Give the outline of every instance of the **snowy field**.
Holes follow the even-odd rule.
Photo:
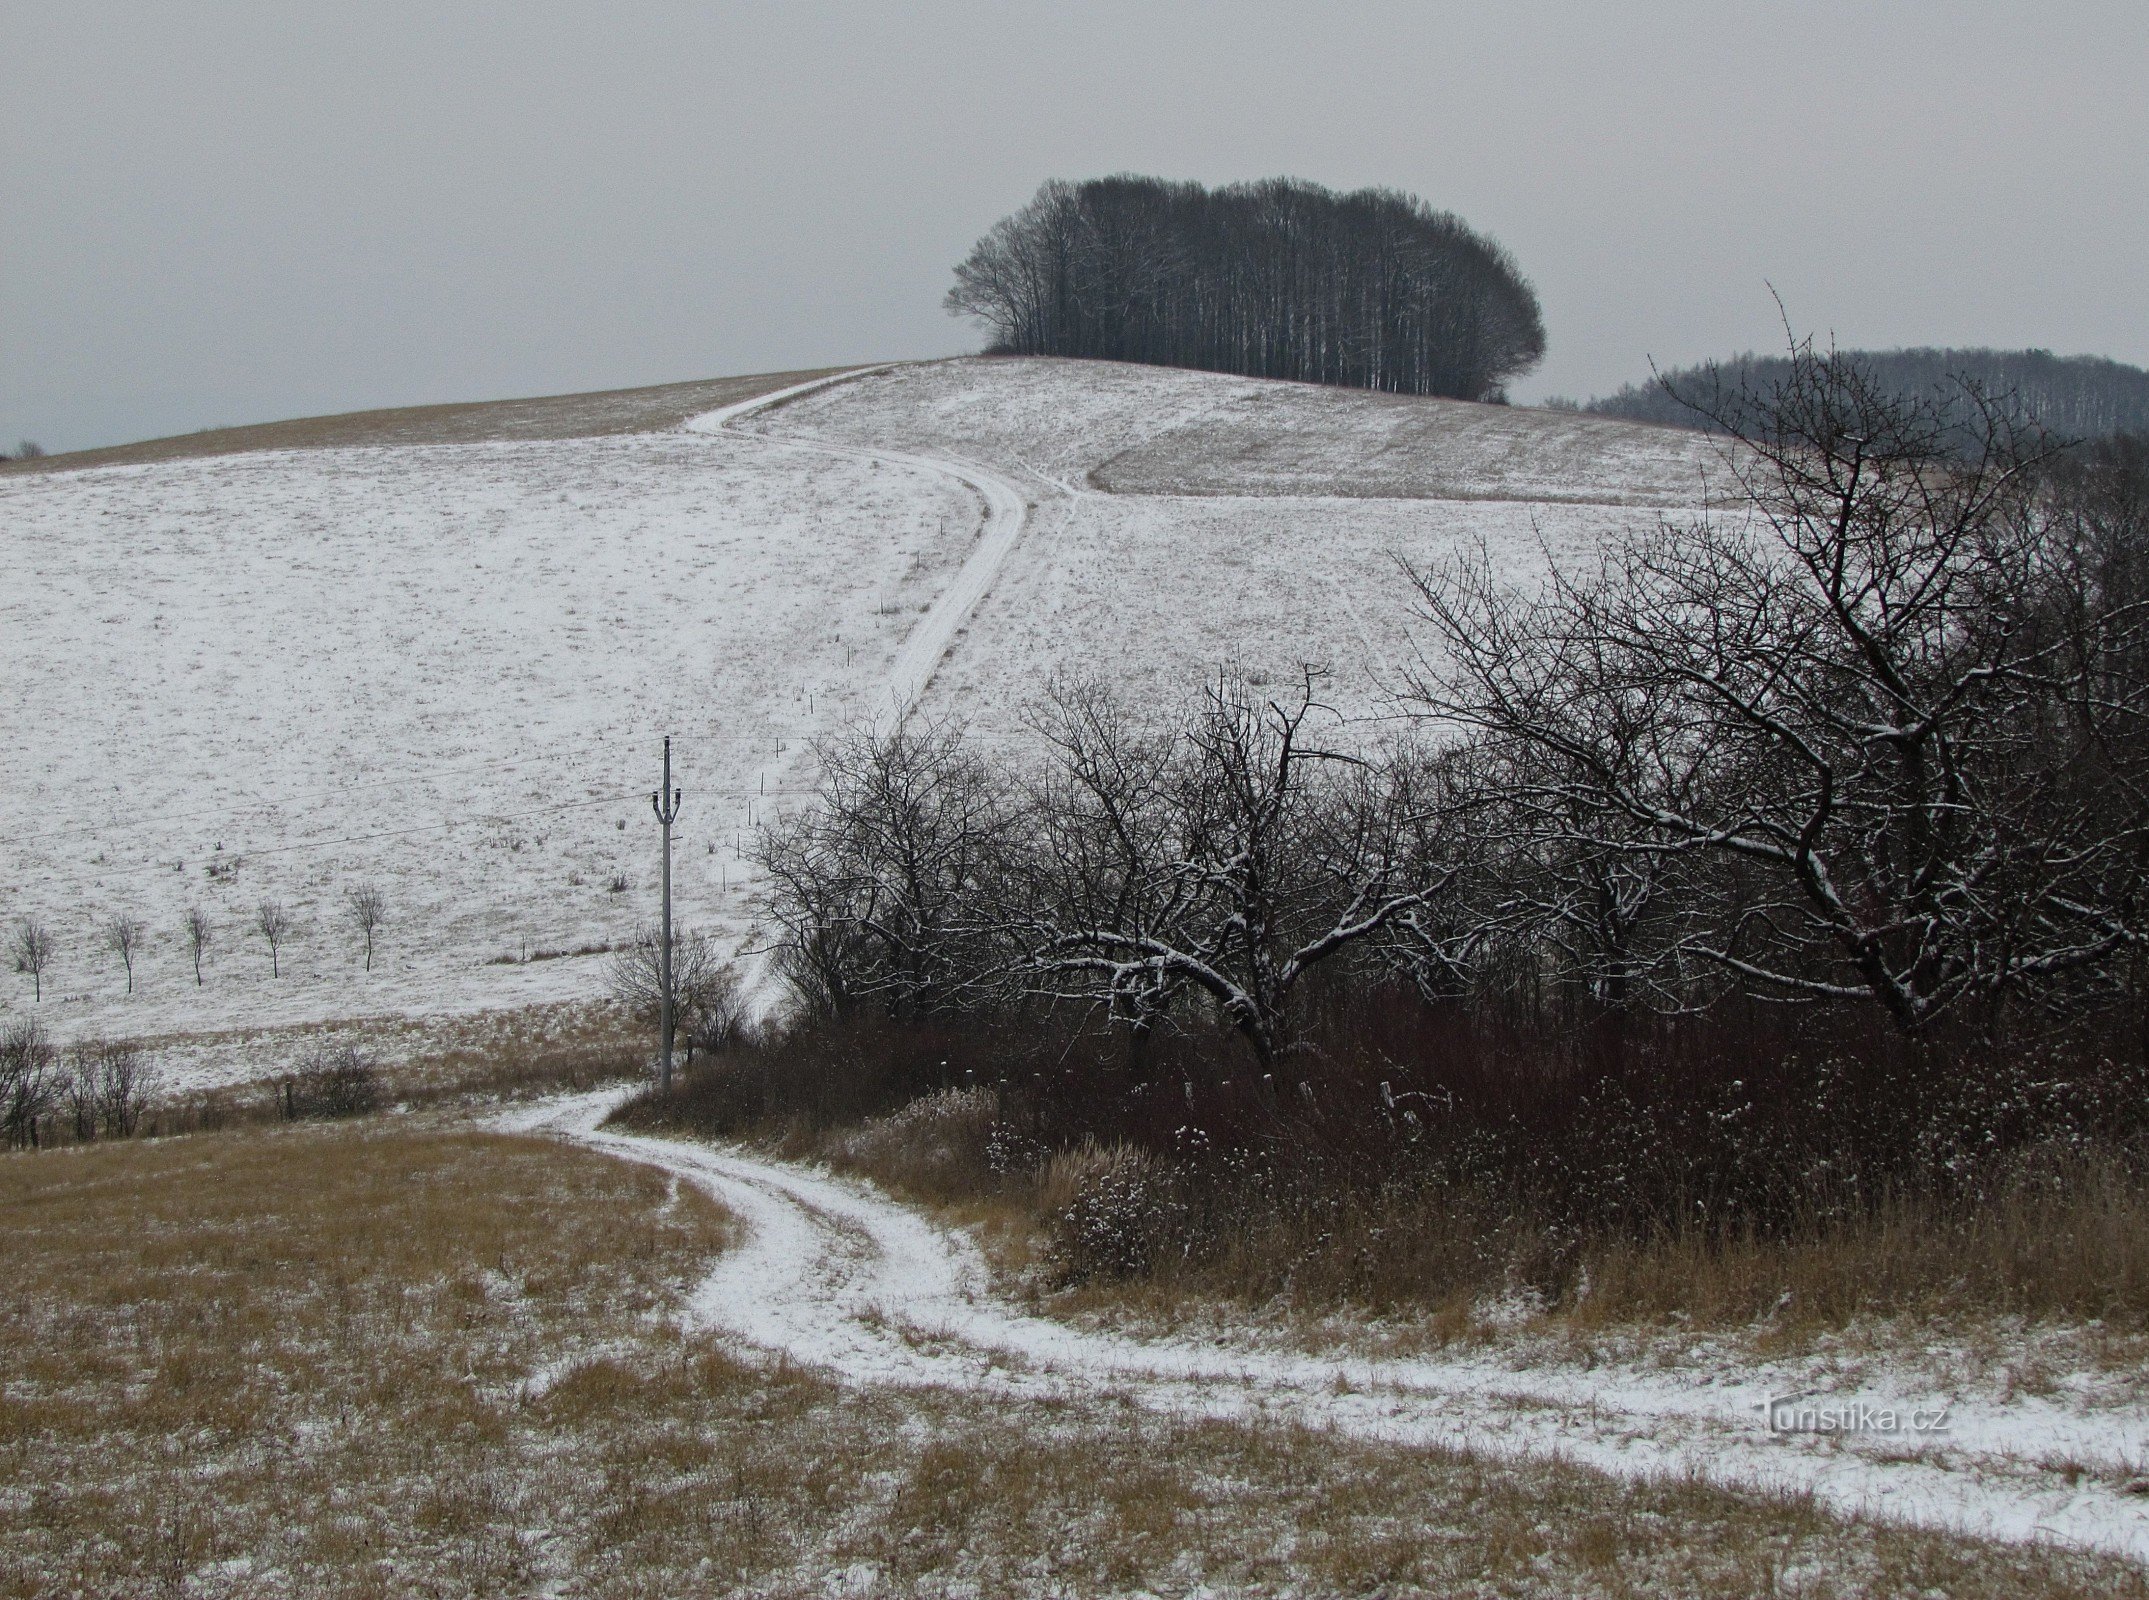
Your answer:
[[[750,401],[669,431],[578,439],[277,451],[1,478],[0,721],[0,916],[39,918],[59,941],[42,1004],[11,970],[0,1017],[36,1010],[56,1035],[153,1038],[189,1081],[225,1081],[282,1070],[312,1024],[383,1018],[399,1052],[418,1049],[408,1020],[554,1005],[600,993],[603,954],[655,913],[655,829],[648,810],[659,738],[671,733],[687,801],[675,847],[680,918],[734,947],[752,941],[752,883],[738,846],[811,784],[811,739],[907,703],[1009,739],[1050,673],[1106,679],[1145,701],[1175,701],[1221,664],[1277,680],[1319,662],[1345,715],[1377,719],[1409,650],[1409,594],[1396,568],[1482,538],[1519,572],[1701,499],[1716,447],[1694,436],[1585,419],[1100,363],[957,360],[872,371],[771,405]],[[370,974],[347,907],[358,885],[378,886],[389,909]],[[132,992],[104,933],[116,916],[146,925]],[[194,905],[210,914],[214,937],[197,986],[183,923]],[[275,961],[253,923],[264,899],[282,904],[292,926]]]

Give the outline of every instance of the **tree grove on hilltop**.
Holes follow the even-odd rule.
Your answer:
[[[991,353],[1101,358],[1476,400],[1498,397],[1504,382],[1535,365],[1546,342],[1536,295],[1505,250],[1455,217],[1397,191],[1373,188],[1343,195],[1301,180],[1275,179],[1220,188],[1123,175],[1075,183],[1048,181],[1026,207],[993,226],[958,268],[946,308],[984,321],[993,330]]]

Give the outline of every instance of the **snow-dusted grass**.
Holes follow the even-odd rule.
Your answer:
[[[1021,708],[1050,674],[1103,678],[1140,703],[1176,702],[1221,666],[1280,683],[1309,661],[1328,669],[1327,697],[1349,719],[1392,716],[1394,688],[1413,660],[1413,596],[1399,563],[1426,565],[1482,543],[1501,568],[1525,578],[1550,560],[1581,562],[1619,533],[1698,509],[1727,476],[1718,443],[1698,435],[1513,410],[1100,362],[966,360],[903,367],[796,399],[740,423],[747,431],[960,458],[1010,478],[1032,499],[1031,526],[936,679],[924,708],[1006,740],[1020,738]]]
[[[734,940],[744,927],[734,852],[768,769],[791,782],[803,743],[869,703],[913,616],[960,561],[976,515],[969,491],[936,476],[692,434],[560,443],[262,455],[12,480],[0,485],[0,534],[12,579],[0,607],[0,834],[0,913],[42,918],[61,943],[40,1011],[57,1033],[225,1031],[354,1015],[512,1008],[596,991],[599,960],[566,954],[621,942],[654,909],[655,831],[646,811],[659,735],[672,733],[689,797],[675,846],[681,916]],[[363,973],[345,894],[362,881],[379,885],[389,908],[372,974]],[[100,927],[123,911],[151,928],[131,1000]],[[252,919],[261,899],[281,901],[295,925],[277,979]],[[204,987],[196,987],[181,921],[198,902],[215,922]],[[11,1008],[29,1004],[28,980],[7,986]]]
[[[609,1595],[1716,1594],[2043,1596],[2141,1593],[2138,1571],[2054,1548],[2014,1549],[1830,1518],[1797,1493],[1736,1497],[1684,1478],[1629,1483],[1557,1462],[1513,1463],[1451,1449],[1373,1446],[1283,1424],[1259,1427],[1131,1406],[1109,1393],[1047,1400],[877,1388],[733,1356],[677,1329],[691,1278],[738,1247],[734,1228],[687,1183],[659,1171],[517,1139],[380,1125],[182,1139],[0,1160],[0,1226],[16,1244],[0,1312],[0,1593],[186,1594],[200,1596]]]

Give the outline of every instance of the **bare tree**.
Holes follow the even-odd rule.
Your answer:
[[[386,912],[385,898],[377,886],[369,882],[346,891],[348,914],[353,925],[361,934],[364,944],[365,971],[370,972],[376,932],[384,924]]]
[[[0,1031],[0,1137],[18,1148],[37,1143],[39,1120],[50,1110],[57,1087],[56,1053],[35,1020],[24,1020]]]
[[[1203,995],[1266,1063],[1291,1044],[1293,998],[1308,973],[1425,912],[1452,889],[1459,871],[1442,849],[1420,766],[1405,760],[1374,761],[1312,742],[1307,723],[1318,707],[1309,671],[1292,699],[1258,701],[1243,683],[1212,683],[1190,724],[1176,736],[1145,734],[1097,691],[1059,691],[1047,729],[1061,759],[1040,792],[1041,848],[1033,859],[1042,884],[1023,887],[1014,918],[1030,969],[1047,992],[1098,995],[1138,1028],[1149,1026],[1184,992]]]
[[[188,910],[185,920],[185,927],[198,988],[203,985],[202,959],[213,942],[213,924],[203,907],[195,906]]]
[[[120,913],[109,917],[103,927],[107,946],[122,959],[127,979],[127,992],[131,995],[134,990],[133,960],[147,935],[147,924],[130,914]]]
[[[743,1019],[736,969],[721,959],[714,946],[703,933],[675,930],[672,948],[672,982],[675,1020],[687,1042],[689,1063],[696,1049],[720,1048],[735,1036]],[[658,1016],[663,994],[661,930],[653,925],[639,929],[633,942],[615,953],[608,976],[611,993],[640,1022],[652,1022]]]
[[[959,729],[906,725],[881,738],[862,731],[821,745],[820,805],[790,826],[764,835],[758,852],[776,887],[771,907],[784,930],[781,953],[792,982],[815,1010],[842,1010],[867,999],[904,1013],[964,1008],[979,999],[979,978],[996,960],[980,888],[1003,874],[998,859],[1013,836],[1013,783],[964,747]]]
[[[1719,900],[1678,945],[1767,994],[1818,999],[1870,996],[1909,1032],[1966,1002],[2090,978],[2141,935],[2140,869],[2149,829],[2144,743],[2149,681],[2130,673],[2149,617],[2140,601],[2085,589],[2035,490],[2044,447],[1971,389],[1949,406],[1882,393],[1856,367],[1796,345],[1792,376],[1774,393],[1725,409],[1738,512],[1629,543],[1586,574],[1556,574],[1540,594],[1503,589],[1480,562],[1417,575],[1434,638],[1415,686],[1427,714],[1520,752],[1521,794],[1574,847],[1631,875],[1697,861],[1689,885]]]
[[[280,945],[289,930],[287,915],[281,903],[272,899],[263,899],[255,907],[255,929],[267,941],[272,957],[272,977],[280,977]]]
[[[17,970],[33,977],[34,998],[42,1000],[42,974],[48,969],[56,952],[56,943],[47,929],[36,918],[26,917],[18,922],[11,941],[11,952],[15,958]]]

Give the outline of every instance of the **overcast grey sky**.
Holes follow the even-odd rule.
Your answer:
[[[2149,5],[2113,4],[1601,4],[783,3],[400,0],[4,0],[0,54],[0,438],[70,448],[224,423],[383,405],[554,392],[974,349],[975,333],[939,310],[952,263],[1042,180],[1128,170],[1215,182],[1274,175],[1409,189],[1504,241],[1543,296],[1551,353],[1519,395],[1598,393],[1666,364],[1775,342],[1773,282],[1799,325],[1853,344],[1976,343],[2149,358]]]

